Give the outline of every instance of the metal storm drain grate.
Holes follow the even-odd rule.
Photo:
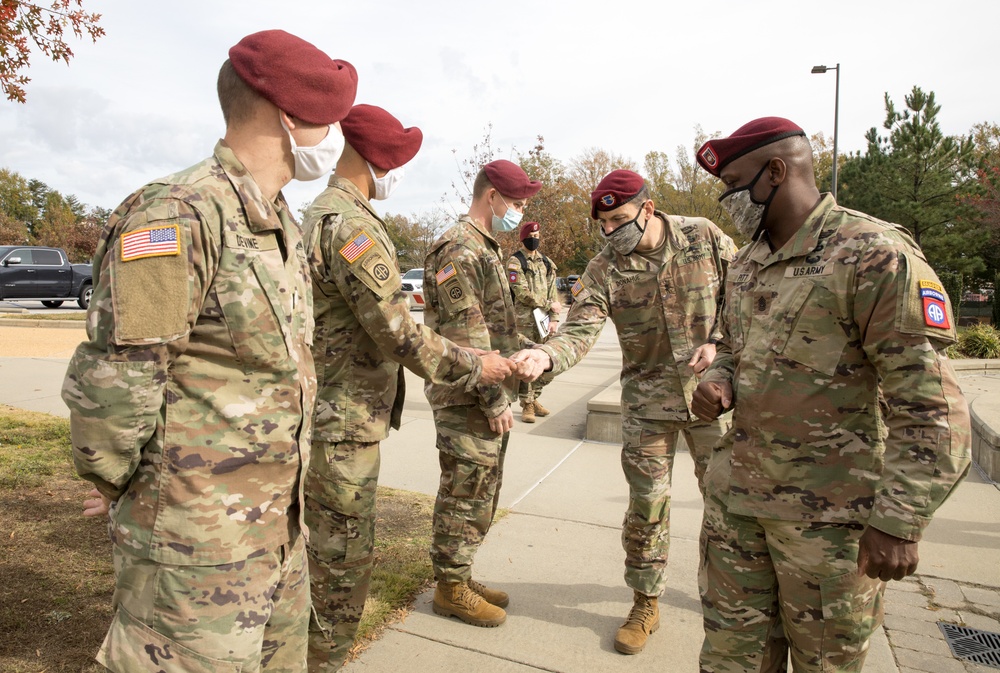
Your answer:
[[[1000,634],[956,625],[938,621],[938,625],[944,636],[946,641],[955,657],[993,668],[1000,669]]]

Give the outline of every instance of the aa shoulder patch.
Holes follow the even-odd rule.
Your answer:
[[[465,296],[465,292],[460,283],[454,282],[445,287],[445,292],[448,298],[454,303],[460,302]]]
[[[518,282],[519,278],[519,270],[515,269],[508,269],[508,277],[509,283],[513,284]]]
[[[927,326],[943,329],[950,329],[950,322],[946,305],[946,297],[943,286],[934,281],[924,280],[919,280],[918,284],[920,296],[922,300],[924,321]]]
[[[571,287],[571,293],[575,298],[581,292],[583,291],[584,287],[583,283],[581,278],[578,278]]]
[[[375,245],[374,239],[362,232],[339,250],[341,256],[349,263],[353,263],[357,260],[368,250]]]
[[[362,266],[372,277],[378,284],[379,286],[383,286],[392,276],[392,271],[388,263],[384,260],[380,254],[373,254],[364,261]]]
[[[436,281],[439,286],[446,282],[449,279],[456,275],[457,271],[454,263],[449,263],[436,273]]]
[[[142,258],[180,255],[180,238],[177,224],[148,227],[124,234],[120,238],[120,261],[129,261]]]

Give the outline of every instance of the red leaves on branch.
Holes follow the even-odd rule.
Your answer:
[[[26,98],[24,86],[31,80],[23,72],[30,64],[31,45],[53,60],[68,63],[74,54],[64,38],[67,30],[81,40],[85,35],[95,42],[106,33],[99,25],[101,15],[97,13],[88,13],[83,10],[83,0],[52,0],[49,7],[19,0],[0,0],[0,87],[8,100],[24,103]]]

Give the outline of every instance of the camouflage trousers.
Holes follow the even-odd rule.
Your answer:
[[[626,554],[624,575],[627,586],[648,596],[659,596],[665,589],[669,544],[670,502],[672,469],[678,436],[683,433],[693,459],[699,488],[712,450],[729,428],[729,415],[710,423],[675,423],[665,421],[623,417],[623,444],[621,463],[629,489],[629,503],[622,526],[622,544]]]
[[[353,643],[368,594],[373,564],[376,493],[380,464],[379,443],[333,442],[314,441],[305,486],[305,520],[310,532],[307,548],[314,619],[310,625],[308,660],[310,673],[327,673],[341,668]]]
[[[430,554],[436,581],[464,582],[471,578],[474,557],[493,521],[501,489],[504,458],[510,433],[500,436],[489,429],[488,420],[476,405],[447,407],[434,412],[441,471],[440,482],[434,509],[432,539]]]
[[[523,407],[528,403],[533,402],[540,397],[541,391],[547,382],[540,379],[533,382],[522,381],[519,385],[518,395],[521,407]]]
[[[701,537],[702,559],[699,580],[705,634],[699,666],[702,673],[766,673],[786,671],[789,652],[795,673],[861,672],[870,637],[882,622],[882,583],[857,574],[858,542],[863,531],[863,525],[772,520],[741,516],[730,512],[709,486]]]
[[[310,608],[303,537],[299,535],[294,543],[242,561],[216,566],[183,566],[163,564],[136,557],[116,546],[112,547],[116,581],[113,623],[95,659],[114,673],[254,673],[258,671],[300,673],[306,666],[306,644]]]

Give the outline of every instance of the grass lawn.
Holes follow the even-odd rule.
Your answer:
[[[75,476],[71,463],[69,425],[66,419],[0,406],[0,635],[0,671],[7,673],[34,673],[62,671],[100,673],[105,670],[92,661],[110,622],[114,583],[106,521],[82,517],[82,503],[91,485]],[[371,591],[353,654],[357,654],[381,633],[385,626],[405,616],[415,596],[429,585],[432,575],[428,554],[433,497],[380,487],[378,494],[377,544]]]

